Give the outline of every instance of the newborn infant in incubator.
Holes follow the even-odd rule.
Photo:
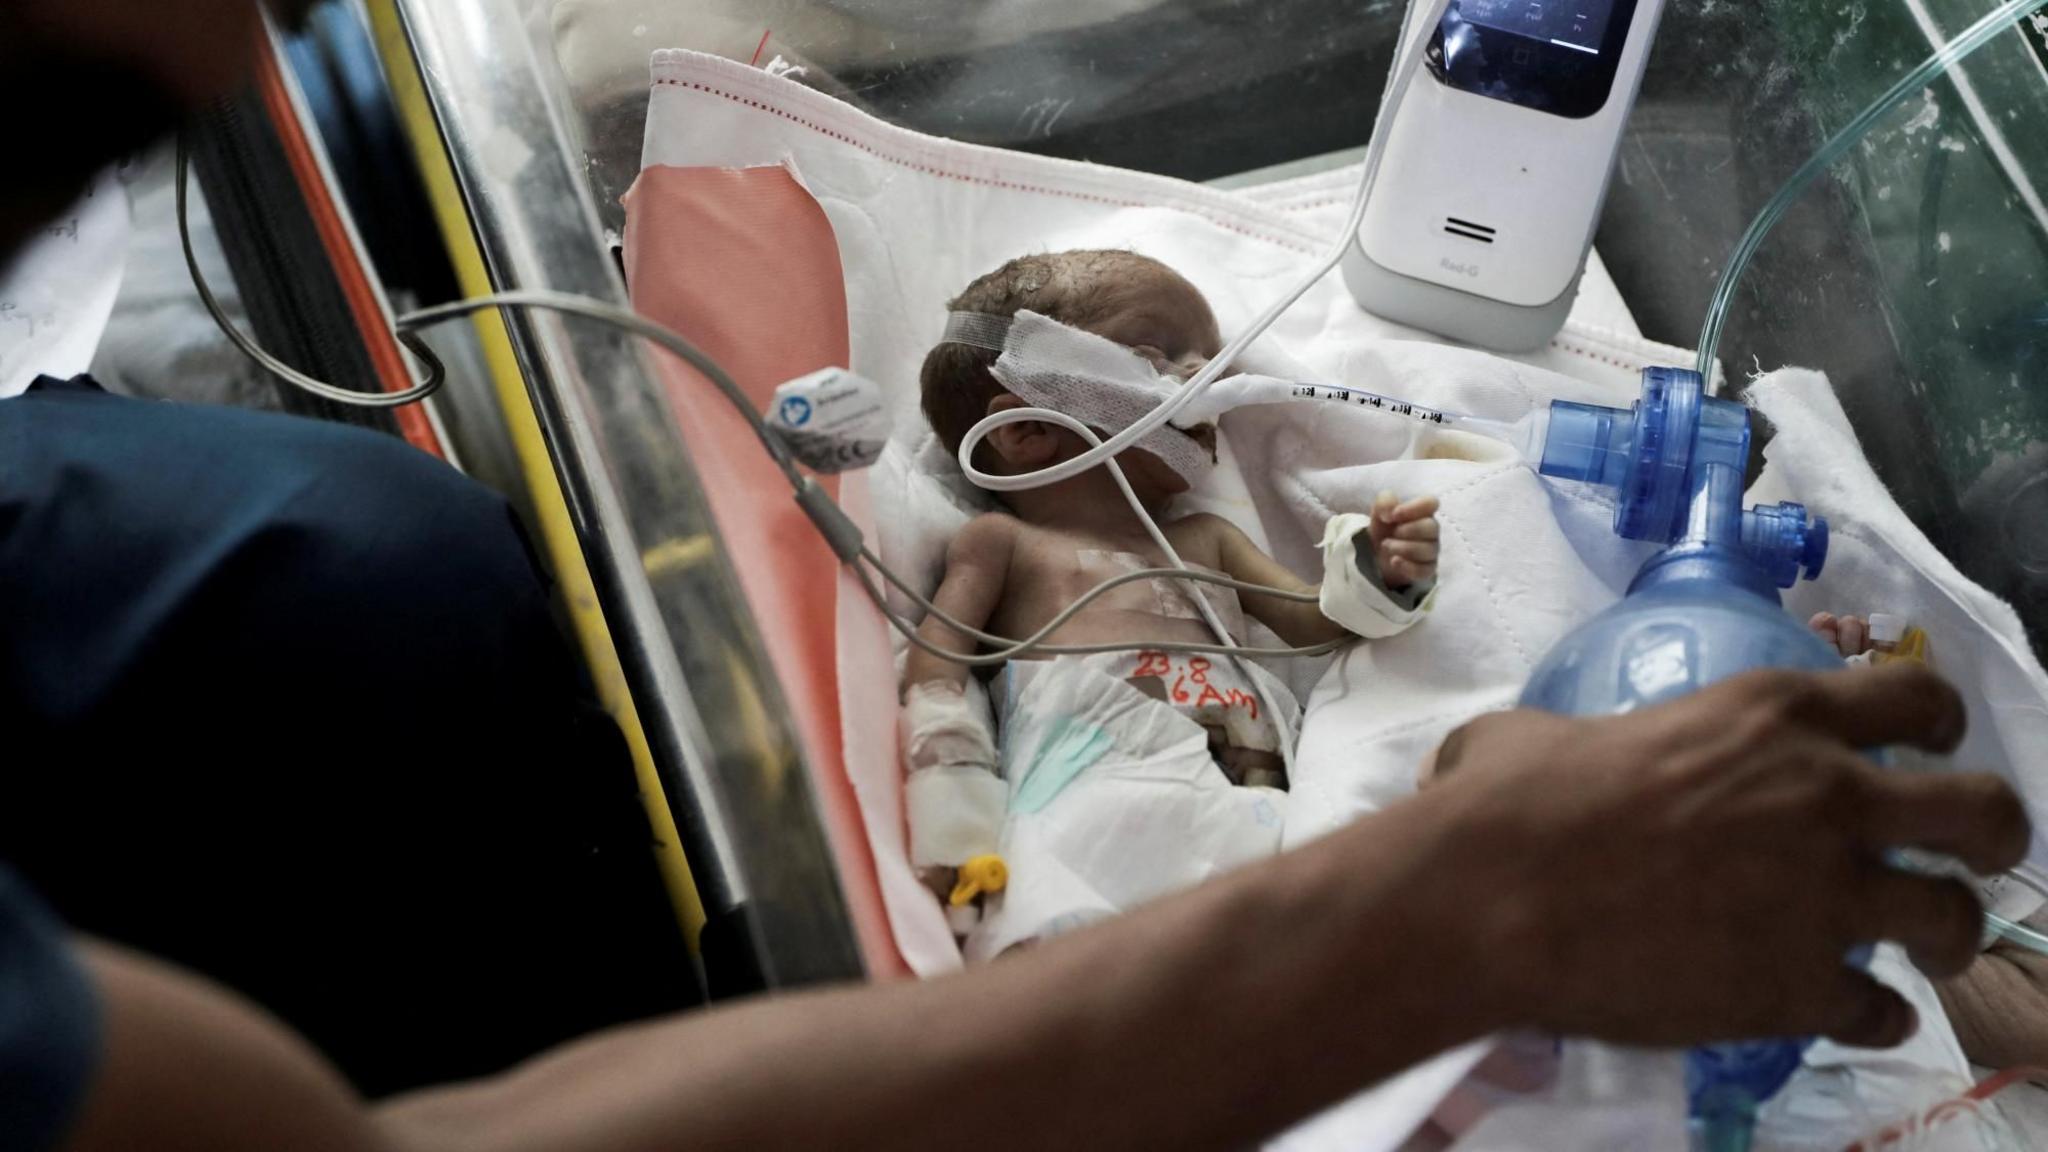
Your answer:
[[[983,710],[967,666],[913,647],[905,673],[906,804],[913,862],[947,902],[972,958],[1065,930],[1278,849],[1278,807],[1299,708],[1284,683],[1248,659],[1172,651],[1173,643],[1216,643],[1211,619],[1245,644],[1247,615],[1295,648],[1395,633],[1419,620],[1436,577],[1437,501],[1382,494],[1373,507],[1333,518],[1325,537],[1325,583],[1309,584],[1267,555],[1227,519],[1203,513],[1168,519],[1168,502],[1197,483],[1215,459],[1213,430],[1166,426],[1116,456],[1134,494],[1186,566],[1294,595],[1287,597],[1157,577],[1121,585],[1066,619],[1043,640],[1051,646],[1112,645],[1120,650],[1084,655],[1018,655],[986,684],[993,715]],[[946,339],[928,354],[921,371],[922,409],[949,452],[986,416],[1014,408],[1052,407],[1108,436],[1157,403],[1152,395],[1125,395],[1090,363],[1146,377],[1162,391],[1188,379],[1223,347],[1217,323],[1199,290],[1165,265],[1127,251],[1084,251],[1018,258],[976,281],[953,304]],[[975,517],[951,540],[934,603],[961,625],[1007,639],[1033,636],[1096,585],[1121,574],[1173,565],[1104,467],[1044,486],[999,494],[1002,509]],[[1082,454],[1089,445],[1076,433],[1045,421],[997,426],[974,451],[976,468],[1001,475],[1034,472]],[[933,613],[918,632],[933,648],[964,655],[984,650]]]

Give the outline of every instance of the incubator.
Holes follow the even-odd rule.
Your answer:
[[[1527,681],[1531,704],[1597,712],[1721,675],[1719,636],[1763,637],[1742,660],[1815,664],[1817,648],[1773,601],[1828,560],[1828,526],[1786,499],[1740,507],[1755,472],[1748,412],[1723,392],[1724,378],[1796,362],[1827,369],[1867,461],[1947,564],[2018,604],[2039,651],[2048,587],[2048,412],[2038,378],[2048,362],[2048,214],[2035,187],[2048,171],[2048,26],[2001,29],[1964,66],[1905,94],[1803,199],[1774,202],[1785,223],[1719,293],[1726,322],[1699,329],[1744,227],[1802,162],[1980,12],[1958,0],[1904,0],[1825,11],[1787,2],[1745,8],[1672,0],[1627,135],[1572,329],[1527,364],[1643,383],[1549,400],[1520,417],[1350,385],[1336,374],[1222,378],[1178,416],[1180,426],[1256,406],[1343,405],[1493,438],[1562,489],[1603,490],[1616,539],[1665,546],[1616,615],[1594,621]],[[786,251],[726,250],[736,271],[699,286],[760,308],[690,335],[733,364],[754,408],[796,432],[827,393],[862,395],[858,458],[873,458],[879,409],[852,379],[817,380],[767,403],[777,385],[915,341],[886,318],[892,301],[844,292],[926,274],[854,265],[857,256],[939,266],[930,279],[964,284],[950,252],[890,217],[874,186],[946,172],[973,187],[918,224],[966,227],[983,204],[1004,204],[1004,226],[1076,219],[1074,203],[1199,218],[1299,258],[1323,233],[1302,223],[1356,181],[1318,176],[1359,158],[1393,57],[1401,12],[1331,0],[1281,5],[1199,0],[934,5],[893,1],[383,0],[369,4],[470,297],[511,289],[628,304],[616,257],[634,252],[624,196],[644,166],[717,170],[789,165],[818,188],[847,266],[829,290],[780,276]],[[539,311],[481,324],[490,377],[452,373],[445,389],[504,411],[503,425],[465,424],[465,458],[519,460],[509,482],[530,489],[599,680],[637,749],[659,832],[716,992],[904,972],[908,947],[877,880],[887,866],[850,778],[852,749],[878,736],[879,696],[831,670],[853,650],[878,667],[888,648],[842,564],[859,533],[824,542],[790,505],[783,474],[718,399],[698,406],[637,337]],[[757,105],[678,146],[649,127],[648,54],[675,46],[728,57],[732,77],[703,64],[670,73],[658,99],[718,86]],[[1035,185],[1003,160],[905,144],[875,124],[1227,185],[1212,189],[1069,171]],[[900,147],[906,162],[827,184],[793,134],[851,155]],[[1263,305],[1282,265],[1218,244],[1219,264]],[[829,496],[873,522],[873,490],[853,475],[816,481],[808,512]],[[1348,309],[1291,315],[1277,331],[1298,342],[1363,323]],[[852,108],[748,88],[768,69]],[[1699,373],[1634,371],[1653,339],[1674,367],[1705,342]],[[853,321],[821,337],[775,297]],[[773,359],[780,348],[822,350],[814,364]],[[1044,203],[997,199],[1027,185],[1048,190]],[[838,448],[812,443],[809,460],[830,463]],[[1696,647],[1669,625],[1682,614]]]

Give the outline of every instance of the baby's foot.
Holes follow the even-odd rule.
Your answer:
[[[1809,628],[1818,636],[1837,650],[1845,659],[1864,654],[1871,649],[1867,620],[1853,615],[1837,617],[1830,613],[1823,612],[1815,615],[1809,620]]]
[[[1241,748],[1226,743],[1220,751],[1212,751],[1212,756],[1233,785],[1271,788],[1286,791],[1287,781],[1284,758],[1276,753]]]
[[[927,866],[917,870],[918,880],[944,905],[948,903],[950,896],[958,881],[958,869],[950,866]]]

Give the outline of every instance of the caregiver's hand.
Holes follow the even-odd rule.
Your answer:
[[[1625,717],[1580,722],[1524,711],[1485,718],[1453,734],[1439,752],[1437,784],[1414,803],[1451,806],[1435,874],[1450,888],[1439,896],[1482,920],[1506,999],[1526,1025],[1632,1043],[1676,1044],[1726,1038],[1817,1033],[1868,1047],[1900,1043],[1916,1026],[1901,997],[1841,961],[1852,945],[1881,939],[1902,942],[1930,976],[1958,974],[1976,954],[1978,902],[1962,883],[1901,874],[1882,863],[1884,849],[1908,844],[1955,855],[1980,873],[2018,864],[2029,841],[2028,819],[2012,790],[1989,774],[1910,774],[1876,766],[1855,749],[1898,744],[1951,751],[1965,730],[1964,710],[1955,690],[1923,668],[1895,665],[1852,674],[1759,673],[1737,678],[1678,702]]]

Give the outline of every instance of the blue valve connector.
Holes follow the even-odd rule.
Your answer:
[[[1828,536],[1825,520],[1808,521],[1804,506],[1790,502],[1741,511],[1741,486],[1751,446],[1748,410],[1741,404],[1705,396],[1702,378],[1696,372],[1669,368],[1644,369],[1642,398],[1630,410],[1561,401],[1552,404],[1539,466],[1542,475],[1594,484],[1610,489],[1615,497],[1615,532],[1625,538],[1671,545],[1689,537],[1740,547],[1782,589],[1818,575],[1825,560]],[[1705,501],[1695,498],[1711,486],[1719,495]]]

